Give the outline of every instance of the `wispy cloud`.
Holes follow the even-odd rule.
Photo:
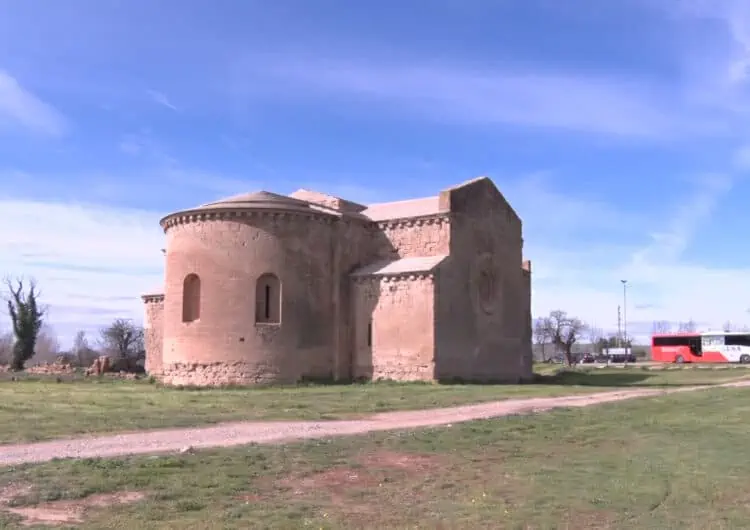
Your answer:
[[[294,98],[329,97],[365,100],[393,105],[400,112],[417,113],[432,120],[485,124],[504,124],[554,128],[612,135],[654,138],[712,130],[715,125],[682,116],[674,95],[659,88],[625,78],[525,71],[497,71],[414,64],[394,64],[340,60],[253,57],[237,64],[234,91],[238,94]]]
[[[682,60],[686,85],[685,93],[692,99],[709,105],[716,109],[746,116],[750,111],[750,4],[744,0],[684,0],[672,2],[655,3],[684,22],[710,22],[710,24],[692,25],[694,31],[698,26],[701,32],[697,37],[693,31],[685,43]],[[744,120],[733,122],[734,133],[747,133],[749,129]]]
[[[163,234],[158,224],[161,213],[119,208],[111,208],[88,204],[0,199],[0,208],[7,216],[4,230],[0,231],[0,269],[5,274],[36,278],[43,293],[44,303],[50,305],[50,318],[65,342],[70,340],[77,327],[91,329],[107,324],[115,316],[142,320],[142,308],[138,294],[159,288],[162,280],[163,257],[159,249],[163,247]],[[0,316],[0,328],[8,323]]]
[[[178,111],[177,107],[171,103],[167,96],[163,93],[158,91],[149,89],[147,93],[155,103],[161,105],[174,111]]]
[[[734,179],[730,175],[717,174],[702,176],[693,180],[693,189],[683,194],[682,198],[676,206],[661,230],[654,230],[650,232],[651,243],[633,255],[633,262],[635,266],[657,263],[670,263],[679,259],[692,239],[697,228],[706,222],[710,220],[721,198],[731,190],[735,183]]]
[[[0,70],[0,129],[20,127],[33,133],[54,136],[62,135],[66,129],[66,121],[60,112],[50,105],[44,102],[27,90],[13,77],[7,72]]]

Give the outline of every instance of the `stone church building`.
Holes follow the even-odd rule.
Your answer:
[[[435,196],[366,206],[313,191],[301,190],[286,196],[261,191],[232,197],[165,216],[160,223],[166,235],[164,292],[144,295],[148,372],[170,385],[195,385],[291,383],[306,379],[341,380],[371,379],[517,382],[531,377],[530,262],[522,260],[522,221],[490,179],[482,177],[444,190]]]

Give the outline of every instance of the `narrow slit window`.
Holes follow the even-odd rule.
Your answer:
[[[371,319],[368,323],[367,328],[367,345],[368,347],[372,347],[372,331],[373,333],[372,325],[372,321]]]
[[[257,281],[256,288],[256,323],[280,323],[281,319],[281,284],[277,276],[271,273],[267,273],[260,276]]]
[[[271,286],[267,284],[265,286],[265,319],[270,321],[271,313]]]

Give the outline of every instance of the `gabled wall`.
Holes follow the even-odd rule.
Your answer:
[[[450,257],[443,266],[439,278],[436,305],[436,370],[439,379],[515,381],[531,377],[531,355],[529,301],[529,283],[522,268],[522,227],[521,220],[489,179],[479,178],[441,193],[441,207],[450,208]]]

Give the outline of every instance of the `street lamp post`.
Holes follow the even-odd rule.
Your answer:
[[[626,354],[625,361],[627,363],[628,354],[627,329],[627,280],[621,280],[623,287],[623,337],[625,345]]]

